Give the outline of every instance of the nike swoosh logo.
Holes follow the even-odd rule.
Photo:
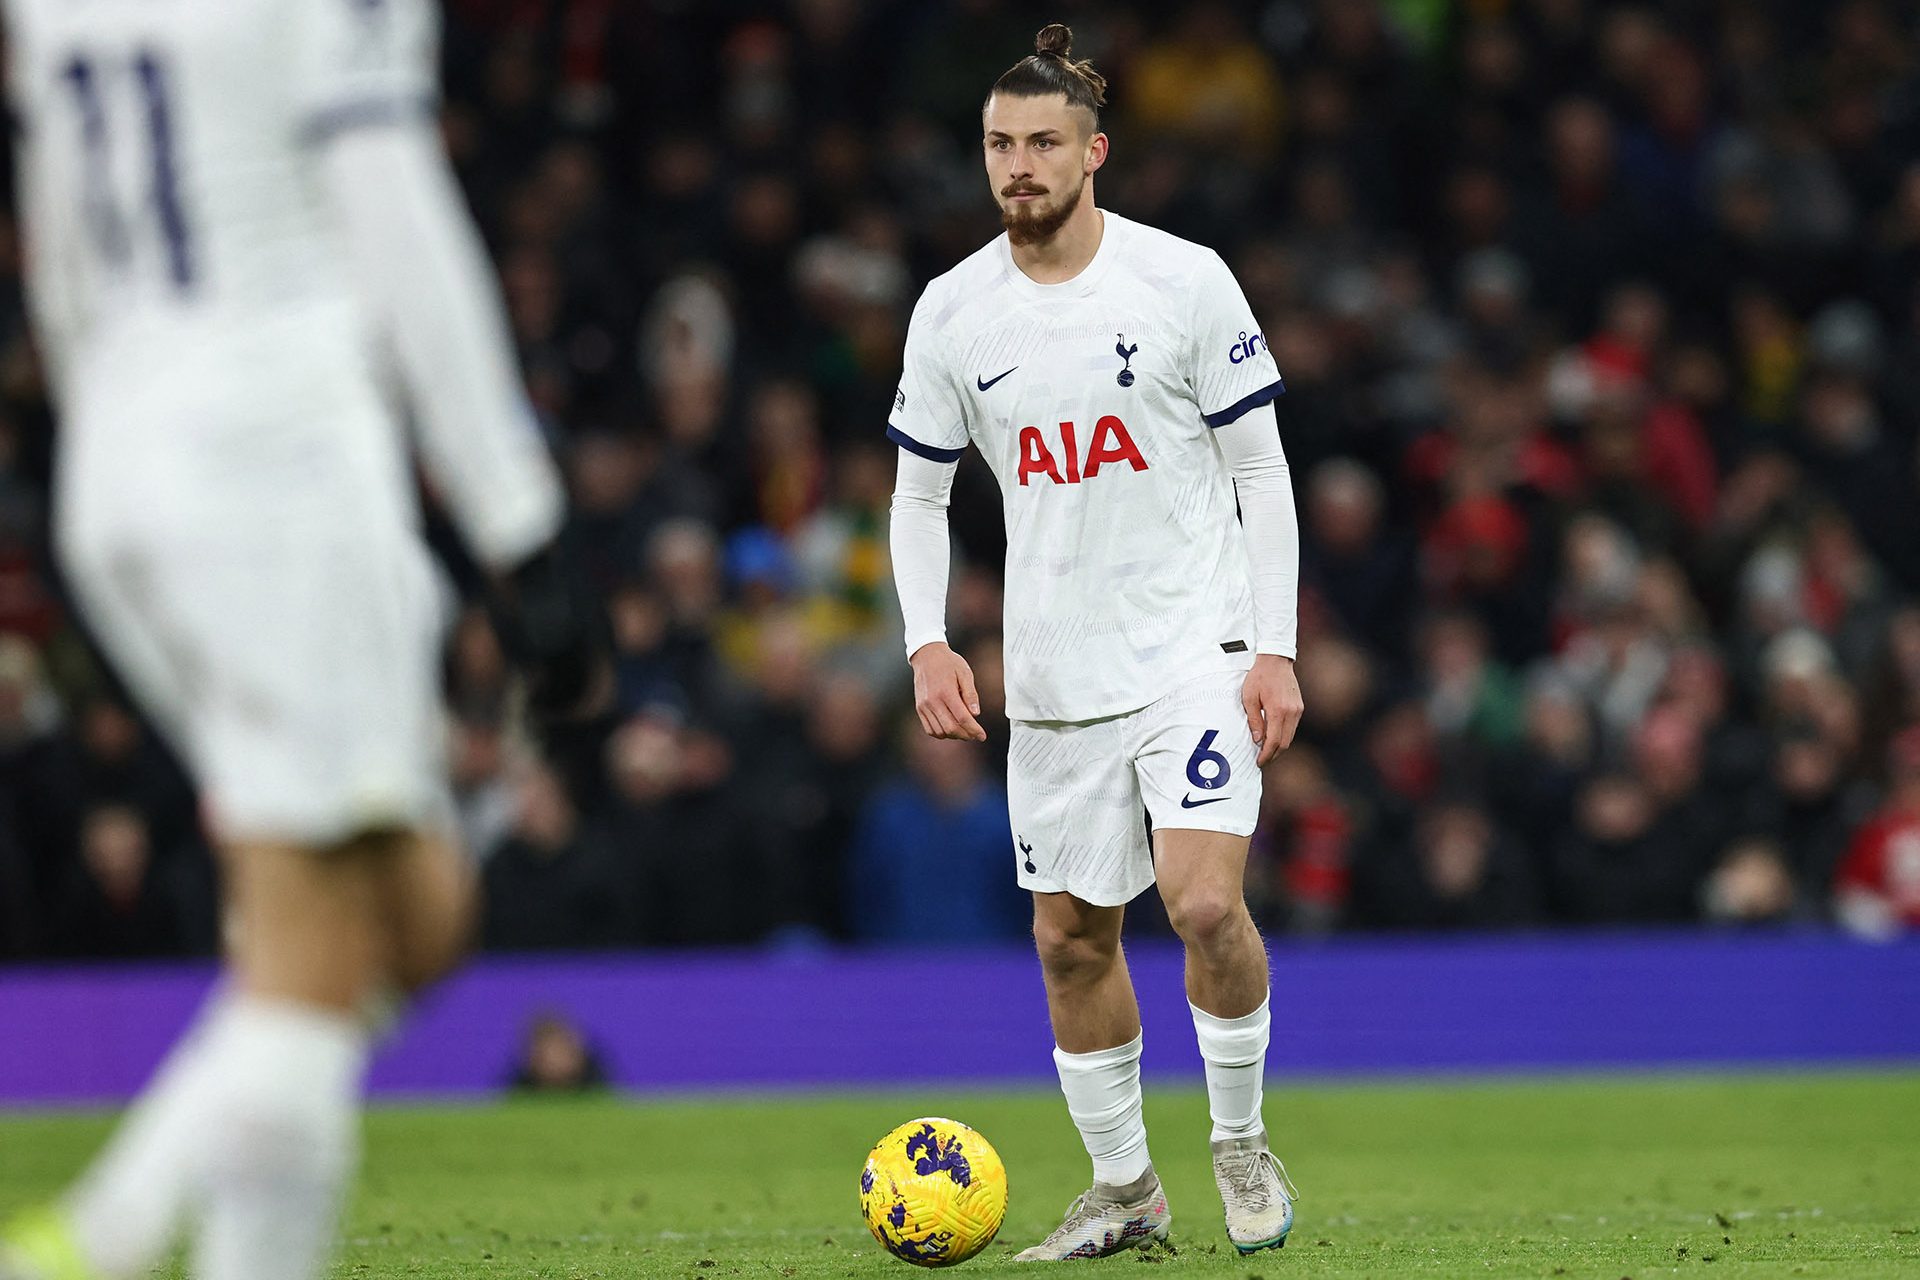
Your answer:
[[[1188,796],[1182,798],[1181,807],[1190,809],[1224,801],[1231,797],[1225,796],[1219,796],[1197,801]]]
[[[1018,369],[1018,365],[991,379],[982,380],[976,375],[976,383],[979,391],[984,392]]]

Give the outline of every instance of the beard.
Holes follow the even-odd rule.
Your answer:
[[[1002,222],[1012,244],[1022,246],[1045,242],[1055,235],[1075,211],[1085,190],[1086,180],[1084,174],[1075,189],[1053,206],[1033,204],[1019,205],[1011,203],[1011,195],[1036,189],[1028,186],[1010,188],[1001,193],[1010,202],[1001,204]]]

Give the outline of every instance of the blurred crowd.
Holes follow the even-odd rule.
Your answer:
[[[460,823],[490,891],[484,938],[491,948],[1020,937],[1029,911],[1015,887],[1005,809],[998,492],[976,458],[956,482],[952,635],[980,678],[987,746],[927,741],[914,722],[885,540],[894,459],[882,433],[918,288],[998,231],[976,150],[981,96],[1048,20],[1064,20],[1112,82],[1101,205],[1218,248],[1239,274],[1289,387],[1278,409],[1302,516],[1301,737],[1270,769],[1248,891],[1269,931],[1830,920],[1879,936],[1920,921],[1920,14],[1895,0],[1251,0],[1181,3],[816,0],[687,4],[663,0],[448,0],[446,138],[493,252],[535,404],[570,477],[579,539],[608,604],[618,663],[615,712],[534,748],[517,726],[511,677],[482,610],[461,620],[446,661]],[[18,301],[18,247],[7,223],[0,246],[0,912],[0,954],[147,955],[212,947],[214,877],[189,784],[90,659],[45,551],[49,419]],[[474,586],[456,540],[435,526],[455,579]]]

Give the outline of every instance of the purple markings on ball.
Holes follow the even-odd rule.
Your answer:
[[[888,1243],[888,1248],[898,1257],[909,1262],[926,1263],[935,1263],[945,1258],[951,1251],[953,1233],[948,1231],[934,1232],[921,1241],[905,1240]]]
[[[874,1171],[870,1167],[864,1169],[861,1175],[860,1186],[863,1194],[868,1194],[872,1191],[875,1181]]]
[[[903,1227],[907,1211],[904,1201],[894,1204],[887,1215],[889,1221],[896,1230]]]
[[[971,1167],[962,1152],[962,1142],[958,1137],[950,1139],[943,1150],[932,1125],[924,1125],[907,1142],[905,1152],[907,1158],[913,1159],[918,1155],[915,1166],[918,1175],[926,1176],[939,1172],[946,1172],[954,1182],[963,1187],[971,1186]]]

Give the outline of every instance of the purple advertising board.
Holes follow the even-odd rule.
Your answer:
[[[1920,1064],[1920,938],[1877,946],[1827,934],[1657,933],[1355,940],[1273,946],[1275,1021],[1270,1073],[1296,1076],[1747,1065]],[[926,949],[902,951],[688,952],[485,958],[426,999],[375,1062],[372,1086],[381,1095],[468,1095],[501,1087],[529,1019],[551,1010],[578,1022],[603,1054],[615,1083],[636,1090],[897,1085],[928,1081],[998,1083],[1051,1080],[1050,1038],[1036,961],[1027,949]],[[121,1100],[137,1089],[205,997],[213,975],[204,965],[0,970],[0,1106]],[[1128,951],[1146,1026],[1145,1069],[1163,1077],[1199,1073],[1177,948],[1151,945]]]

